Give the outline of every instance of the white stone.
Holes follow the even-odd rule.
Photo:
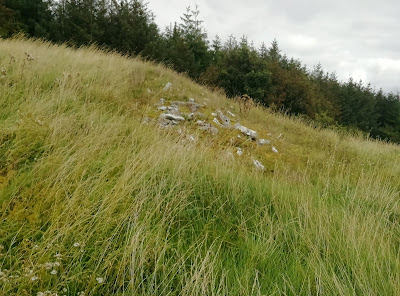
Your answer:
[[[100,284],[104,282],[104,278],[100,277],[98,277],[97,276],[96,281]]]
[[[217,113],[217,117],[220,122],[221,122],[222,126],[227,127],[231,127],[231,123],[229,118],[222,113],[222,111],[218,110]]]
[[[263,139],[259,139],[257,143],[260,145],[271,144],[271,141]]]
[[[272,151],[275,153],[279,153],[279,151],[274,147],[272,147]]]
[[[165,86],[163,90],[166,91],[170,89],[171,87],[172,89],[172,83],[170,82],[168,82]]]
[[[231,113],[233,112],[227,111],[228,115],[230,115],[232,117],[236,117],[235,114]]]
[[[257,169],[264,170],[265,170],[265,168],[263,164],[259,161],[257,160],[253,160],[253,162]]]
[[[185,121],[185,118],[181,116],[178,116],[173,114],[167,113],[165,113],[160,115],[160,118],[164,118],[168,120],[175,121]]]
[[[237,123],[237,124],[234,125],[235,128],[239,130],[244,134],[252,138],[253,139],[257,139],[258,137],[258,136],[257,132],[248,128]]]
[[[219,125],[221,125],[221,124],[217,118],[215,118],[214,117],[213,122]]]

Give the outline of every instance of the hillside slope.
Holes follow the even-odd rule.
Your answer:
[[[90,48],[75,50],[36,41],[0,40],[0,294],[5,295],[365,295],[400,295],[400,148],[394,145],[366,140],[310,127],[298,120],[274,114],[257,106],[241,115],[238,104],[163,67]],[[172,127],[160,127],[159,119],[164,109],[177,104],[185,120]],[[262,145],[233,126],[236,122],[257,132],[259,137],[272,142]],[[226,128],[213,121],[218,110],[230,118],[232,125]],[[190,120],[189,99],[199,104],[197,118]],[[219,130],[217,136],[200,128],[208,123]],[[265,170],[256,167],[253,161],[260,161]]]

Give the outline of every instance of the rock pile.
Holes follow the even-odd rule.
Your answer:
[[[226,115],[220,110],[217,110],[210,114],[214,117],[212,124],[206,121],[206,115],[200,112],[202,107],[206,107],[206,104],[197,104],[193,98],[189,98],[187,102],[181,101],[173,101],[168,105],[163,97],[162,97],[156,106],[158,111],[162,111],[158,118],[158,122],[161,127],[172,127],[184,122],[189,121],[195,122],[195,126],[200,130],[211,134],[215,136],[219,134],[219,128],[230,129],[235,129],[242,133],[236,136],[239,138],[245,137],[260,145],[270,145],[272,141],[260,138],[259,137],[258,132],[240,124],[233,113],[227,110]],[[265,166],[258,160],[252,158],[252,162],[256,169],[263,171],[265,170]],[[236,147],[234,153],[239,157],[244,155],[243,149]],[[192,135],[187,135],[186,137],[189,141],[194,142],[196,141],[196,137]],[[167,83],[163,91],[169,90],[172,86],[172,83]],[[185,113],[180,110],[180,108],[187,108],[191,113]],[[151,120],[147,117],[143,119],[142,123],[147,123]],[[272,146],[272,151],[275,153],[279,153],[277,149]],[[233,154],[231,151],[230,153],[233,158]],[[231,121],[236,122],[234,125]]]

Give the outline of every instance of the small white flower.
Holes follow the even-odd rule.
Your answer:
[[[76,242],[72,245],[75,247],[79,247],[80,245],[80,243],[78,242]]]
[[[31,281],[35,281],[39,279],[38,278],[37,276],[33,276],[32,278],[31,276]]]
[[[39,292],[38,291],[37,296],[43,296],[46,295],[42,292]]]
[[[53,269],[50,273],[50,274],[55,275],[57,274],[57,270]]]
[[[104,278],[100,277],[99,277],[97,278],[96,279],[99,284],[100,284],[104,282]]]
[[[60,266],[60,263],[56,261],[56,263],[55,261],[53,265],[56,266]]]
[[[49,270],[53,267],[53,263],[49,262],[46,262],[44,265],[45,269]]]
[[[65,293],[68,291],[66,290],[68,289],[64,288],[61,290]]]
[[[58,253],[55,255],[53,256],[58,259],[62,258],[62,254]]]

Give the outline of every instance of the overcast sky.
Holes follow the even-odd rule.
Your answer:
[[[282,51],[290,57],[298,58],[311,69],[316,64],[320,62],[325,70],[335,71],[341,80],[346,80],[351,76],[357,80],[361,79],[365,82],[369,82],[378,89],[382,87],[386,91],[400,91],[400,1],[392,0],[337,0],[333,1],[313,0],[208,0],[147,0],[149,9],[155,14],[157,23],[162,30],[172,22],[179,22],[188,5],[194,6],[198,4],[200,12],[200,19],[204,20],[204,26],[211,41],[218,34],[224,41],[232,34],[239,39],[244,35],[258,47],[264,41],[268,46],[275,37]]]

